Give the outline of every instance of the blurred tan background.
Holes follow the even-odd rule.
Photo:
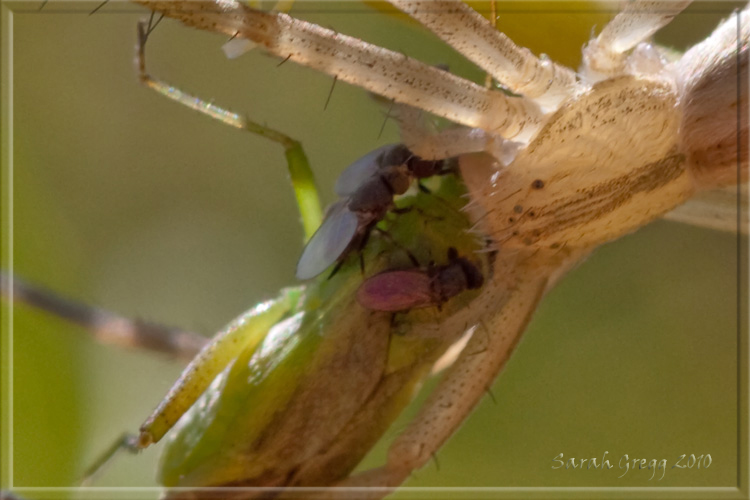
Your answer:
[[[14,7],[14,268],[20,276],[74,298],[126,314],[212,333],[239,313],[291,282],[301,246],[301,231],[280,147],[214,122],[139,86],[133,68],[136,21],[146,13],[128,3],[112,2],[92,17],[87,14],[98,2],[72,4],[53,0],[40,13],[35,2]],[[469,421],[438,455],[440,469],[432,464],[415,474],[410,486],[567,487],[733,486],[737,478],[737,413],[736,236],[659,221],[618,242],[601,248],[547,297],[510,364],[492,390],[497,403],[486,397]],[[14,339],[14,482],[16,486],[63,486],[72,484],[87,465],[123,431],[134,431],[166,392],[182,366],[153,355],[99,346],[53,318],[20,309],[16,316]],[[221,54],[222,37],[190,30],[165,19],[148,43],[148,67],[153,75],[276,128],[304,142],[325,201],[331,201],[335,176],[354,158],[399,136],[392,122],[378,138],[385,111],[361,90],[338,83],[324,112],[332,79],[254,52],[231,62]],[[359,3],[299,2],[291,13],[435,64],[447,63],[453,72],[480,82],[484,75],[420,28]],[[519,43],[576,67],[583,42],[609,19],[614,4],[512,3],[499,5],[500,26]],[[660,39],[681,49],[703,38],[736,4],[711,3],[694,6],[665,30]],[[158,448],[135,457],[123,457],[99,480],[99,486],[152,486]],[[624,455],[669,462],[663,481],[649,480],[651,471],[630,471],[622,478],[616,462]],[[605,452],[615,468],[610,471],[552,470],[554,456],[600,459]],[[709,469],[670,469],[681,454],[712,454]],[[483,493],[487,497],[556,496],[553,491],[506,490]],[[366,461],[373,466],[383,461],[384,443]],[[434,493],[403,492],[401,498],[432,497]],[[405,423],[398,422],[385,438],[390,440]],[[617,494],[604,489],[587,495],[603,497]]]

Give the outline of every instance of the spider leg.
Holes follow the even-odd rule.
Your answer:
[[[748,76],[750,72],[750,7],[746,7],[723,21],[710,36],[690,49],[677,61],[668,67],[667,71],[681,76],[677,81],[681,99],[685,103],[681,127],[682,140],[691,163],[692,174],[701,190],[748,182],[748,138],[750,134],[748,116]]]
[[[403,433],[399,435],[389,449],[386,469],[398,470],[407,475],[426,464],[448,438],[460,425],[483,396],[509,358],[545,289],[547,279],[534,279],[518,284],[499,314],[486,323],[489,335],[474,335],[423,406],[417,416]]]
[[[395,6],[419,22],[464,56],[512,91],[531,99],[546,108],[554,108],[558,103],[572,94],[576,85],[575,73],[571,70],[546,59],[537,58],[528,49],[518,46],[466,3],[458,0],[423,1],[401,0],[388,0]]]
[[[485,309],[491,303],[495,305],[500,301],[504,305],[490,319],[484,318],[452,366],[448,369],[437,387],[422,406],[418,414],[390,446],[386,464],[381,467],[356,474],[340,482],[336,486],[353,487],[378,486],[356,498],[380,498],[388,493],[387,488],[395,488],[408,478],[413,471],[425,465],[474,408],[505,364],[517,344],[548,284],[547,275],[523,271],[513,276],[496,276],[486,287],[470,308]],[[476,333],[479,328],[485,329],[486,334]]]
[[[242,129],[270,140],[279,144],[283,147],[305,234],[305,242],[309,239],[322,222],[322,211],[312,171],[301,144],[297,141],[280,132],[182,91],[177,88],[150,76],[146,71],[145,52],[145,44],[153,28],[150,23],[138,22],[138,36],[136,56],[136,63],[139,79],[143,85],[181,104],[235,128]]]
[[[424,119],[424,113],[418,109],[410,106],[400,105],[395,112],[399,125],[402,140],[410,150],[422,158],[428,160],[436,160],[460,156],[466,154],[481,152],[488,152],[501,161],[505,165],[509,164],[515,156],[521,143],[506,140],[501,137],[476,128],[462,127],[449,128],[436,132],[430,129]]]
[[[404,141],[416,154],[425,159],[441,159],[455,157],[471,153],[486,152],[499,159],[506,165],[510,163],[518,151],[519,146],[524,143],[507,140],[479,129],[473,129],[462,127],[443,130],[435,134],[423,135],[417,143],[412,135],[407,137],[406,129],[402,129],[402,134]]]
[[[175,2],[156,0],[137,0],[141,5],[196,28],[245,38],[261,45],[271,54],[281,58],[286,58],[398,102],[411,105],[466,126],[478,128],[509,138],[528,140],[538,128],[543,116],[537,103],[522,97],[508,97],[502,92],[491,90],[406,56],[333,31],[311,23],[295,19],[283,13],[258,11],[239,3],[201,1],[187,2]]]
[[[421,111],[411,108],[407,111],[397,113],[402,140],[410,150],[423,159],[428,160],[438,160],[458,156],[463,154],[487,151],[493,141],[503,141],[500,137],[489,134],[480,129],[465,127],[450,128],[435,133],[428,130],[426,126],[415,119],[414,112],[421,115]]]
[[[583,73],[592,79],[596,80],[618,75],[624,71],[626,62],[626,52],[647,39],[664,26],[670,23],[672,19],[690,4],[690,0],[668,1],[637,0],[626,3],[622,11],[616,15],[614,19],[607,24],[596,38],[587,44],[583,51]]]
[[[103,309],[63,298],[44,288],[28,284],[13,275],[0,272],[0,288],[3,298],[15,304],[23,304],[51,314],[83,328],[98,342],[128,348],[140,348],[169,355],[184,360],[190,360],[207,344],[208,339],[198,334],[177,328],[164,326],[140,320],[127,318]]]

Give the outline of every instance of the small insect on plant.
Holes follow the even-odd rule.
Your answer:
[[[367,486],[387,489],[305,491],[311,495],[383,495],[409,477],[408,486],[493,487],[499,496],[523,487],[736,486],[744,458],[737,446],[741,363],[745,317],[744,239],[734,234],[658,221],[612,245],[601,247],[554,289],[550,286],[602,243],[642,226],[690,197],[698,184],[731,185],[746,177],[746,125],[744,89],[748,22],[732,12],[743,4],[708,4],[630,3],[621,14],[613,4],[476,4],[476,10],[497,19],[497,29],[457,2],[393,2],[433,32],[381,5],[297,3],[290,14],[325,28],[295,23],[291,18],[230,3],[142,2],[158,13],[227,35],[202,33],[166,19],[148,33],[148,69],[153,75],[302,141],[326,201],[352,200],[351,191],[331,190],[345,167],[385,144],[402,143],[421,159],[446,161],[448,170],[398,198],[372,231],[359,225],[367,245],[324,251],[327,266],[342,258],[341,268],[293,289],[295,264],[303,253],[303,239],[281,149],[268,139],[233,131],[137,85],[131,65],[137,22],[150,14],[141,7],[111,2],[94,13],[54,2],[12,7],[14,60],[35,62],[14,65],[13,177],[3,177],[7,244],[4,270],[83,302],[209,334],[258,302],[270,305],[249,322],[257,348],[244,349],[181,423],[167,448],[119,458],[81,495],[110,496],[125,486],[152,486],[157,454],[164,452],[159,475],[172,497],[209,497],[203,486]],[[13,308],[13,330],[4,322],[6,399],[3,485],[28,498],[61,496],[123,431],[137,431],[185,364],[144,351],[124,353],[86,338],[82,329],[20,304]],[[689,60],[637,44],[656,32],[656,41],[681,51],[708,38],[723,18],[724,42]],[[589,68],[576,74],[545,59],[530,59],[519,76],[515,50],[498,32],[562,65],[577,69],[592,28],[599,37],[585,52]],[[460,341],[469,342],[426,402],[430,371],[442,353]],[[379,298],[406,308],[395,313],[374,307],[384,279],[411,287],[405,298]],[[231,37],[263,45],[229,62],[219,49]],[[557,467],[558,458],[610,460],[612,470]],[[533,313],[535,318],[496,386],[490,384]],[[666,469],[622,468],[635,458],[668,462]],[[348,33],[396,52],[376,52],[337,33]],[[703,468],[679,466],[680,455],[702,457]],[[217,494],[250,497],[270,492],[237,488]],[[217,391],[218,386],[236,388],[255,383],[252,395]],[[294,65],[295,61],[332,72],[337,80]],[[474,407],[476,411],[450,442],[440,447]],[[413,405],[397,417],[423,382],[428,385]],[[344,81],[385,96],[385,105]],[[126,494],[154,498],[160,490],[152,488]],[[466,286],[446,277],[460,266]],[[459,292],[435,294],[435,283]],[[325,242],[351,243],[346,235]],[[707,92],[688,100],[689,89]]]
[[[442,160],[434,161],[423,161],[402,144],[380,147],[352,163],[337,179],[335,193],[342,198],[329,208],[323,221],[306,246],[298,262],[296,277],[303,280],[315,277],[336,262],[341,264],[352,249],[364,250],[371,232],[386,215],[394,209],[394,195],[402,195],[408,190],[413,180],[428,178],[445,172]],[[418,266],[418,261],[412,259],[414,265]],[[333,272],[339,269],[336,265]]]
[[[399,270],[387,270],[368,278],[357,290],[357,302],[368,310],[397,312],[424,307],[439,306],[451,298],[466,290],[478,289],[482,286],[484,279],[481,272],[474,263],[459,255],[454,248],[449,248],[447,265],[436,266],[432,262],[426,269],[414,268]]]

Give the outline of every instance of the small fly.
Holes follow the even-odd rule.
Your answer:
[[[439,307],[449,299],[467,290],[479,289],[484,282],[484,277],[478,267],[467,259],[459,256],[455,248],[449,248],[448,253],[448,264],[441,266],[430,265],[425,269],[421,268],[402,270],[391,270],[382,272],[369,278],[359,287],[356,298],[360,305],[373,311],[396,312],[417,308],[435,306]]]
[[[353,248],[364,248],[374,225],[384,218],[387,212],[393,208],[394,196],[404,194],[409,188],[413,180],[427,178],[445,172],[444,161],[426,161],[418,157],[402,144],[379,147],[355,161],[342,172],[335,186],[335,192],[341,199],[329,207],[324,220],[305,247],[297,265],[296,277],[301,280],[313,278],[335,263],[342,262]]]

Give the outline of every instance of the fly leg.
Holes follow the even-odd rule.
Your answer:
[[[184,92],[179,89],[149,75],[146,70],[145,45],[155,25],[150,21],[138,23],[138,32],[136,61],[139,79],[143,85],[181,104],[230,126],[253,133],[277,143],[283,147],[293,188],[300,213],[306,241],[311,237],[322,221],[322,213],[319,198],[312,171],[301,143],[278,131],[251,120],[247,117],[222,108],[197,97]]]

